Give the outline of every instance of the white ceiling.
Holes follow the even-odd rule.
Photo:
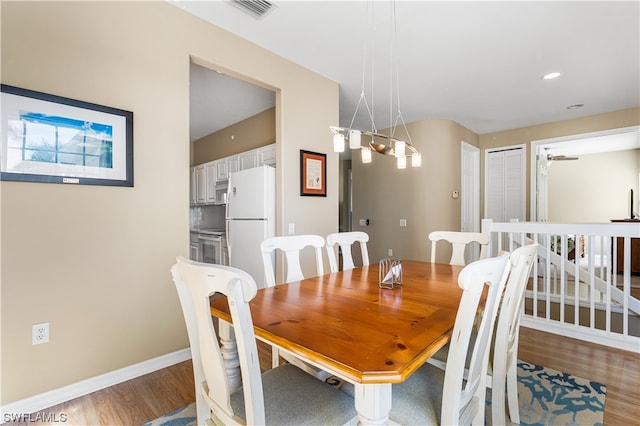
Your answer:
[[[211,70],[191,63],[190,70],[190,140],[194,141],[263,111],[275,105],[275,93],[271,91],[241,80]]]
[[[399,72],[401,110],[406,123],[423,119],[451,119],[479,134],[534,125],[640,106],[640,1],[580,1],[556,2],[486,1],[398,1],[395,5],[397,25],[395,51]],[[278,1],[275,8],[259,20],[224,1],[192,1],[172,0],[173,4],[340,84],[340,125],[348,128],[361,91],[365,40],[375,40],[367,52],[375,57],[373,88],[370,74],[366,79],[365,94],[374,111],[376,128],[385,129],[397,112],[395,96],[389,112],[390,73],[391,1],[373,1],[373,18],[367,18],[372,3],[363,1]],[[261,102],[255,111],[241,112],[240,100],[248,108],[252,94],[235,94],[243,89],[236,87],[220,107],[220,93],[208,97],[198,78],[193,78],[192,96],[202,96],[200,101],[191,101],[193,134],[224,127],[235,120],[264,110],[264,99],[273,93],[260,88],[258,92]],[[371,125],[362,106],[353,127],[370,129]],[[541,76],[552,71],[563,73],[557,80],[543,81]],[[584,108],[569,111],[566,106],[584,103]],[[213,79],[226,77],[213,72]]]

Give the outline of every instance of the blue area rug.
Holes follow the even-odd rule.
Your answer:
[[[606,388],[603,384],[533,364],[518,361],[518,391],[521,422],[522,425],[602,425],[605,403]]]
[[[144,424],[144,426],[197,426],[197,421],[195,403],[193,403],[150,422]]]
[[[521,425],[602,425],[605,403],[606,387],[602,384],[534,364],[518,361],[518,384]],[[195,403],[189,405],[146,424],[143,426],[189,426],[196,425]],[[328,383],[340,389],[346,393],[353,395],[353,386],[333,376],[327,379]],[[487,399],[487,423],[490,424],[490,390],[488,390]]]

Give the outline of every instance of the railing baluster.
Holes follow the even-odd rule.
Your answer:
[[[577,262],[574,265],[574,326],[579,328],[580,324],[579,320],[580,314],[580,289],[579,270],[579,266]]]
[[[623,334],[628,336],[629,308],[628,303],[630,294],[630,290],[631,262],[631,239],[627,236],[625,236],[623,245],[624,257],[624,271],[623,290],[624,294],[623,305]]]
[[[596,224],[560,224],[521,222],[505,223],[483,222],[483,232],[491,235],[499,250],[507,246],[510,251],[531,241],[538,242],[540,260],[533,265],[532,286],[526,290],[532,309],[524,315],[522,325],[628,350],[640,353],[640,338],[638,331],[640,320],[640,301],[631,296],[631,238],[640,238],[640,225],[636,223]],[[568,259],[568,235],[575,239],[575,256],[573,260]],[[567,312],[572,304],[574,309],[573,322]],[[623,255],[620,269],[617,263],[618,255]],[[615,238],[622,238],[619,251]]]
[[[593,244],[593,235],[589,235],[589,266],[588,270],[589,276],[589,281],[588,285],[590,300],[590,329],[596,329],[595,312],[595,298],[596,296],[594,280],[594,266],[593,262],[594,256],[594,252],[595,248]]]
[[[611,273],[611,260],[612,258],[610,254],[612,246],[611,243],[611,238],[606,238],[603,236],[602,238],[603,242],[602,246],[604,246],[603,252],[603,256],[601,264],[601,271],[606,274],[606,298],[607,302],[606,307],[607,323],[607,327],[606,332],[611,333],[612,331],[611,326],[612,310],[611,312],[612,299],[611,295],[612,286],[615,285],[615,281]]]

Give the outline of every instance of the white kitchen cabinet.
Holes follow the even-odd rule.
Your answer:
[[[225,157],[215,161],[217,169],[216,172],[216,179],[217,181],[221,181],[228,180],[228,158]]]
[[[235,155],[227,157],[228,173],[231,173],[236,172],[240,170],[239,163],[239,155]]]
[[[201,261],[200,244],[199,238],[198,237],[198,233],[194,232],[190,232],[190,251],[189,258],[192,260],[197,261]]]
[[[196,201],[195,199],[196,204],[202,204],[206,202],[206,182],[205,163],[194,167],[195,179],[195,187]]]
[[[216,200],[216,194],[217,172],[217,161],[212,161],[205,164],[206,188],[206,203],[214,203]]]
[[[197,242],[190,242],[190,259],[196,261],[200,261],[200,255],[199,250],[200,252],[200,246],[199,242],[195,241]]]
[[[229,173],[257,167],[264,165],[275,167],[276,163],[276,152],[275,143],[248,151],[195,166],[191,168],[191,197],[190,201],[192,205],[209,204],[222,204],[226,203],[226,183],[229,177]]]
[[[265,165],[273,167],[277,166],[276,165],[276,144],[271,144],[263,147],[257,148],[256,152],[257,156],[257,165],[260,166]]]
[[[192,243],[194,242],[190,243],[190,259],[195,261],[199,261],[199,243]]]
[[[258,166],[258,153],[256,149],[239,154],[238,156],[239,160],[239,166],[240,170],[244,170],[254,168]]]
[[[190,175],[191,175],[190,181],[190,185],[191,193],[190,202],[192,205],[197,203],[196,202],[197,194],[196,195],[197,189],[196,191],[197,185],[195,167],[191,167],[191,171]]]
[[[228,180],[229,173],[235,172],[239,170],[239,156],[237,155],[227,157],[216,160],[217,170],[217,182],[224,181]]]

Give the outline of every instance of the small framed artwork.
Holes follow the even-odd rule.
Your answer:
[[[318,153],[302,150],[300,150],[300,196],[327,196],[326,191],[326,154]]]
[[[133,187],[133,112],[1,84],[0,143],[0,180]]]

